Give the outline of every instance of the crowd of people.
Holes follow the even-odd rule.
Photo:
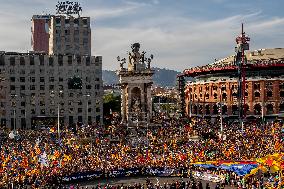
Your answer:
[[[61,185],[63,177],[79,172],[98,171],[102,171],[107,174],[110,171],[119,169],[153,167],[161,167],[174,168],[183,167],[190,170],[193,169],[192,163],[201,161],[232,160],[253,160],[277,152],[283,152],[283,138],[281,138],[281,133],[282,123],[278,122],[264,124],[246,123],[242,132],[238,123],[226,124],[221,134],[219,122],[213,123],[203,119],[190,120],[186,119],[169,119],[165,120],[159,119],[161,123],[154,126],[150,126],[146,128],[127,128],[123,125],[114,122],[113,125],[107,127],[97,125],[83,126],[75,128],[64,128],[58,133],[54,127],[46,130],[34,131],[36,130],[18,130],[15,136],[11,137],[11,131],[2,127],[0,135],[1,139],[0,146],[0,188],[10,185],[17,186],[31,186],[35,188],[44,186]],[[230,179],[234,176],[225,172],[219,172]],[[234,177],[235,180],[243,178]]]

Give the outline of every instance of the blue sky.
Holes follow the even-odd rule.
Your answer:
[[[214,59],[219,59],[234,53],[235,38],[240,32],[241,23],[244,22],[245,30],[251,39],[251,50],[263,48],[275,48],[284,47],[284,1],[282,0],[210,0],[81,0],[80,3],[83,9],[83,16],[90,16],[92,21],[92,55],[103,55],[103,69],[113,70],[118,69],[119,65],[116,60],[117,56],[126,56],[126,51],[130,50],[130,44],[137,42],[141,43],[141,50],[145,50],[149,54],[154,54],[153,66],[163,68],[175,69],[181,71],[190,67],[212,63]],[[0,50],[25,52],[32,49],[30,42],[31,36],[30,31],[32,15],[46,13],[54,14],[57,0],[0,0],[1,4],[0,9]]]

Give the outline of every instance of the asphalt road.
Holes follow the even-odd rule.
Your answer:
[[[128,177],[126,178],[120,178],[106,179],[98,180],[83,182],[79,183],[80,186],[82,186],[90,188],[99,184],[102,186],[106,185],[107,183],[111,185],[119,185],[123,184],[125,186],[129,185],[133,185],[136,183],[146,184],[146,179],[147,177]],[[160,183],[158,184],[162,185],[165,183],[172,183],[178,181],[184,181],[186,182],[191,180],[189,178],[171,177],[148,177],[149,180],[154,184]],[[214,183],[206,181],[201,181],[204,189],[206,185],[206,183],[209,183],[211,189],[215,189],[216,183]],[[233,189],[236,187],[224,187],[227,189]]]

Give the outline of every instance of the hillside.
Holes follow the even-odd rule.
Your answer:
[[[165,87],[167,86],[170,87],[176,86],[176,76],[181,73],[174,70],[162,69],[158,68],[154,68],[155,72],[153,79],[154,79],[154,84],[158,86]],[[117,84],[118,82],[118,77],[115,72],[116,71],[103,70],[102,74],[104,85],[108,85]]]

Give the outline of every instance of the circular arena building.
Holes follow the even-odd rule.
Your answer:
[[[193,77],[194,81],[190,82],[185,85],[184,97],[185,105],[185,112],[188,116],[209,117],[213,118],[222,115],[223,117],[234,118],[238,118],[239,114],[239,104],[240,102],[238,96],[238,79],[240,78],[236,59],[236,55],[232,55],[205,66],[200,66],[184,70],[183,76],[189,77]],[[263,49],[247,52],[245,54],[246,63],[243,75],[244,77],[242,91],[243,96],[242,107],[246,118],[273,118],[282,117],[282,113],[284,116],[284,48],[276,48],[272,49]]]

